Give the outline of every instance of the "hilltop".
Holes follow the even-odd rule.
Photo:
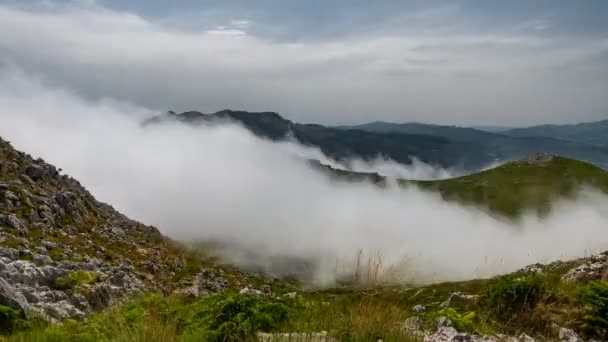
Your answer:
[[[491,213],[513,218],[525,212],[536,212],[542,215],[550,211],[552,202],[559,198],[572,198],[584,187],[608,193],[608,172],[590,163],[548,154],[533,154],[524,159],[509,162],[490,169],[464,176],[439,180],[425,181],[398,179],[398,183],[403,186],[416,186],[428,191],[439,192],[444,199],[460,203],[473,205],[486,209]],[[315,161],[310,161],[314,168],[324,171],[336,179],[355,181],[366,180],[383,185],[387,178],[377,173],[365,173],[336,169]]]
[[[562,157],[545,154],[536,154],[522,160],[509,162],[494,168],[466,176],[436,181],[419,181],[413,182],[422,188],[440,192],[444,199],[473,204],[487,208],[492,212],[498,213],[511,217],[516,216],[527,210],[535,210],[542,214],[549,212],[552,201],[560,197],[572,197],[584,186],[608,193],[608,172],[590,163]],[[404,180],[403,184],[413,183]]]
[[[239,123],[256,135],[260,137],[276,141],[292,138],[304,145],[317,147],[326,155],[337,160],[356,158],[367,160],[382,156],[404,164],[411,164],[413,157],[432,165],[463,170],[476,170],[496,162],[521,159],[535,152],[543,152],[591,162],[608,170],[608,147],[577,141],[566,140],[551,136],[535,136],[531,135],[519,136],[489,132],[463,127],[412,123],[408,124],[398,124],[379,122],[353,126],[325,126],[317,124],[302,124],[291,121],[274,112],[254,112],[226,110],[210,114],[193,111],[177,114],[172,112],[152,118],[143,123],[147,125],[167,120],[177,121],[193,125],[208,123],[223,123],[230,121]]]

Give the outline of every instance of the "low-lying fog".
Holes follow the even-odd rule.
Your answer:
[[[236,124],[213,127],[194,127],[173,123],[141,127],[142,120],[159,112],[111,100],[89,101],[70,91],[42,83],[35,77],[13,69],[3,68],[0,73],[0,136],[12,142],[15,147],[52,163],[79,180],[97,197],[133,218],[158,226],[165,235],[186,241],[224,241],[243,249],[223,250],[236,262],[253,260],[242,251],[256,251],[258,266],[269,266],[267,257],[280,255],[319,261],[314,278],[321,283],[331,284],[337,274],[353,266],[360,250],[365,265],[368,257],[381,253],[385,273],[398,280],[419,282],[463,279],[508,272],[531,263],[578,257],[599,249],[608,249],[608,198],[590,191],[583,192],[576,202],[562,200],[550,216],[542,220],[530,214],[517,227],[495,219],[480,210],[443,201],[439,196],[412,188],[380,187],[365,183],[336,182],[308,165],[302,157],[329,161],[320,152],[291,142],[275,143],[258,139]],[[449,177],[451,170],[438,170],[422,163],[408,166],[377,160],[370,164],[357,160],[355,169],[416,178]]]

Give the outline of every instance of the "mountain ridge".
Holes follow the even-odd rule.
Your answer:
[[[337,160],[356,158],[367,160],[381,156],[405,164],[412,164],[412,158],[416,158],[428,164],[449,168],[472,170],[479,169],[498,161],[518,160],[538,151],[588,161],[608,170],[608,147],[560,139],[554,137],[534,136],[516,137],[501,133],[486,132],[472,128],[452,126],[432,125],[416,123],[404,124],[376,123],[372,126],[367,125],[345,126],[325,126],[317,124],[302,124],[286,119],[276,112],[255,112],[223,110],[218,112],[209,114],[193,111],[178,114],[172,112],[147,119],[142,125],[158,124],[164,120],[174,120],[189,124],[200,124],[218,122],[229,120],[237,122],[259,137],[277,141],[282,140],[289,136],[304,145],[317,147],[328,156]]]

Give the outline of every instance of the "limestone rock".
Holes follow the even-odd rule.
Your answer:
[[[28,303],[25,297],[21,293],[16,291],[12,285],[2,278],[0,278],[0,304],[14,309],[21,310],[27,310],[29,307]]]
[[[478,296],[476,295],[468,295],[458,292],[454,292],[456,293],[452,293],[448,299],[439,306],[442,308],[446,308],[454,306],[463,306],[472,304],[477,300]]]
[[[405,321],[404,326],[404,328],[411,331],[417,331],[421,329],[420,317],[410,317]]]

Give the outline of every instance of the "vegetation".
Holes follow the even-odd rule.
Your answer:
[[[583,328],[592,334],[599,336],[608,336],[608,282],[604,281],[596,281],[591,283],[582,290],[582,299],[586,309],[585,314],[583,318],[585,322]]]
[[[257,332],[300,332],[306,335],[325,330],[344,341],[377,341],[380,337],[385,341],[404,341],[413,340],[400,326],[402,311],[395,310],[393,306],[386,307],[373,300],[353,301],[336,300],[332,302],[299,298],[275,298],[247,295],[225,293],[214,295],[200,299],[190,299],[176,296],[166,297],[155,294],[142,296],[111,310],[93,315],[81,322],[69,321],[60,326],[46,326],[21,332],[8,337],[7,341],[171,341],[242,341],[255,340]]]
[[[24,313],[6,306],[0,305],[0,333],[10,333],[17,330],[22,329],[28,325],[25,319]]]
[[[79,285],[87,285],[95,283],[98,279],[99,276],[97,272],[77,270],[55,280],[55,288],[64,290],[71,289]]]
[[[528,210],[536,211],[541,214],[545,214],[550,211],[552,201],[559,197],[573,197],[581,186],[589,186],[608,193],[608,173],[592,164],[560,157],[554,157],[552,161],[542,164],[533,164],[525,161],[508,163],[502,166],[467,176],[437,181],[427,181],[413,182],[425,190],[439,191],[444,198],[487,208],[491,212],[500,214],[513,218]],[[408,180],[402,184],[412,184]]]
[[[452,308],[447,308],[449,309],[439,310],[437,313],[438,316],[448,318],[452,323],[455,329],[462,332],[470,332],[474,330],[474,321],[476,317],[476,313],[473,311],[467,312],[463,314]]]

